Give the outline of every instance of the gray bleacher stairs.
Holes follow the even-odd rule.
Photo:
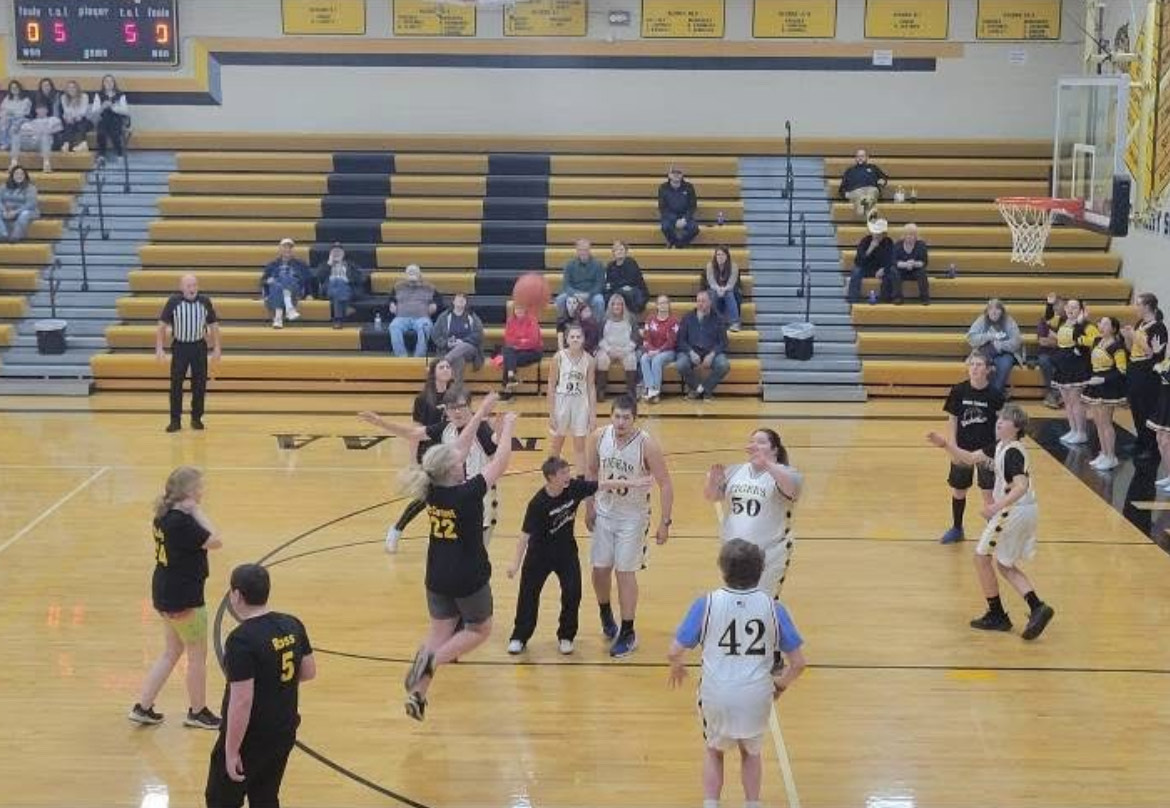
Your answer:
[[[783,157],[746,157],[739,160],[739,173],[750,256],[762,375],[764,401],[864,401],[866,397],[849,307],[844,299],[840,255],[826,191],[823,160],[819,158],[794,158],[793,233],[796,243],[788,244],[788,201],[783,195],[787,165]],[[815,325],[815,355],[807,362],[785,358],[781,326],[804,320],[805,300],[798,296],[801,279],[801,249],[799,239],[799,219],[803,213],[807,231],[807,260],[811,271],[812,297],[810,321]]]
[[[95,170],[88,173],[85,186],[75,203],[73,214],[66,221],[63,236],[52,248],[60,263],[56,318],[68,321],[66,353],[59,355],[41,355],[36,348],[36,322],[50,317],[47,267],[43,270],[38,291],[30,296],[28,314],[19,324],[12,345],[0,353],[0,394],[63,395],[88,395],[93,380],[89,358],[107,350],[105,328],[119,321],[115,301],[129,294],[127,272],[140,265],[139,248],[148,241],[150,224],[158,215],[158,199],[168,193],[169,176],[175,169],[175,154],[168,152],[130,152],[130,192],[126,192],[123,162],[114,158],[106,167],[103,200],[108,240],[100,237]],[[81,291],[82,269],[78,228],[81,211],[88,210],[84,220],[91,227],[86,244],[89,290]]]

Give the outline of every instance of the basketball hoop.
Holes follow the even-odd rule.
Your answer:
[[[1036,266],[1043,266],[1043,254],[1055,215],[1059,213],[1069,217],[1079,217],[1084,207],[1083,200],[1046,197],[1004,197],[996,200],[999,211],[1009,226],[1012,236],[1012,262]]]

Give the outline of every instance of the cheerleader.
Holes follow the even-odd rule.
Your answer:
[[[1087,415],[1085,405],[1081,398],[1082,389],[1088,384],[1091,376],[1090,350],[1098,334],[1097,327],[1088,320],[1087,314],[1080,300],[1071,297],[1066,301],[1063,312],[1056,312],[1056,293],[1050,293],[1046,301],[1045,320],[1056,333],[1056,350],[1053,358],[1054,366],[1053,385],[1061,394],[1070,430],[1059,439],[1068,446],[1084,444],[1087,440]]]
[[[1128,399],[1136,436],[1134,455],[1136,459],[1154,459],[1156,448],[1154,434],[1146,423],[1157,411],[1160,383],[1154,366],[1165,358],[1165,349],[1167,341],[1167,331],[1156,295],[1147,292],[1137,295],[1134,306],[1138,321],[1134,326],[1126,326],[1121,330],[1129,353],[1129,362],[1126,375]]]
[[[414,400],[411,420],[416,424],[425,428],[446,423],[446,419],[443,398],[454,377],[453,367],[446,358],[441,358],[431,363],[424,389]],[[422,500],[412,500],[406,507],[396,523],[388,530],[385,541],[386,553],[396,553],[401,536],[407,526],[427,507]],[[417,444],[415,455],[416,462],[421,463],[425,453],[434,443],[422,438]]]
[[[1019,562],[1033,557],[1036,547],[1037,504],[1031,482],[1029,461],[1021,439],[1026,431],[1028,416],[1019,406],[1008,404],[1000,413],[996,423],[996,444],[974,452],[958,448],[953,441],[934,432],[928,433],[928,440],[935,446],[945,449],[955,463],[993,468],[995,473],[994,500],[983,508],[983,516],[989,520],[975,551],[975,564],[979,581],[988,605],[987,613],[969,622],[972,628],[985,631],[1010,631],[1013,625],[1000,599],[997,572],[1025,599],[1031,613],[1021,636],[1026,640],[1033,640],[1040,636],[1054,615],[1054,609],[1039,598],[1031,581],[1018,566]]]
[[[1126,402],[1126,380],[1128,357],[1124,342],[1120,334],[1120,322],[1114,317],[1102,317],[1098,326],[1101,335],[1094,344],[1090,357],[1092,375],[1082,394],[1082,401],[1089,406],[1089,414],[1095,422],[1101,453],[1089,464],[1099,471],[1109,471],[1117,467],[1116,447],[1116,433],[1113,421],[1113,412],[1116,405]]]
[[[1155,434],[1159,451],[1164,462],[1170,464],[1170,355],[1154,366],[1154,371],[1160,378],[1160,393],[1158,405],[1152,417],[1147,421],[1147,425]],[[1156,480],[1155,485],[1164,490],[1170,491],[1170,475]]]

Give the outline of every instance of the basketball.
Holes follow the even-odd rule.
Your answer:
[[[519,277],[515,282],[512,294],[513,300],[518,304],[538,315],[543,307],[550,299],[551,291],[547,282],[541,273],[529,272]]]

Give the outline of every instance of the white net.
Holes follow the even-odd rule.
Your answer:
[[[1044,206],[1039,206],[1019,200],[1001,200],[997,203],[1000,212],[1010,228],[1012,236],[1012,261],[1030,266],[1044,266],[1043,253],[1048,239],[1056,209]]]

